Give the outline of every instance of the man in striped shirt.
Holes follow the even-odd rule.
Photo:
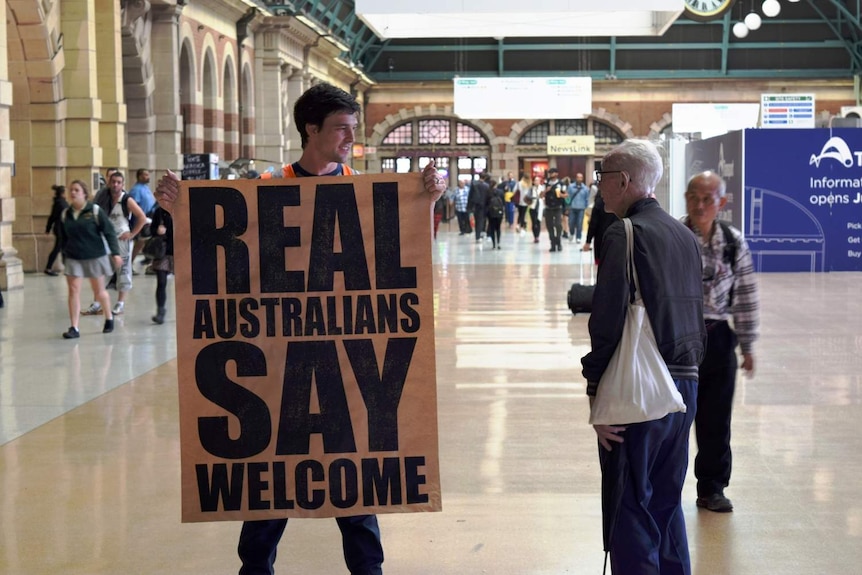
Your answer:
[[[697,506],[715,512],[729,512],[733,510],[732,502],[724,495],[724,488],[729,485],[732,457],[730,443],[731,414],[738,366],[736,347],[738,342],[742,353],[742,369],[751,377],[755,369],[754,343],[758,337],[759,321],[758,289],[750,251],[740,231],[718,220],[718,216],[727,201],[725,181],[713,172],[708,171],[692,176],[685,194],[688,215],[682,220],[694,233],[700,242],[702,250],[704,307],[703,311],[708,337],[706,352],[699,370],[698,398],[695,425],[698,452],[695,461],[695,475],[697,479]],[[727,322],[732,318],[732,326]]]

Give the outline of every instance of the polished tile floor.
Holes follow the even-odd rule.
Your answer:
[[[435,249],[439,419],[444,512],[381,516],[388,575],[600,574],[602,561],[599,480],[595,437],[589,426],[579,359],[588,346],[585,316],[572,317],[565,307],[565,291],[579,273],[577,251],[549,254],[546,235],[538,246],[525,237],[505,233],[502,250],[493,251],[443,224]],[[80,340],[64,341],[59,334],[68,327],[64,279],[28,274],[24,291],[5,293],[6,308],[0,309],[0,571],[3,575],[186,574],[230,574],[239,569],[235,551],[238,523],[181,524],[179,520],[179,471],[174,319],[162,326],[152,325],[154,278],[140,276],[114,334],[101,335],[99,318],[82,318]],[[685,490],[685,509],[696,575],[855,575],[862,559],[862,273],[832,274],[777,274],[761,276],[764,327],[755,379],[740,379],[734,423],[735,470],[729,494],[737,510],[721,516],[696,509],[691,472]],[[279,549],[279,574],[344,574],[338,530],[333,520],[293,520]]]

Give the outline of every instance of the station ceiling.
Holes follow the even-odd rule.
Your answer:
[[[862,0],[779,0],[782,12],[775,18],[762,17],[762,25],[742,39],[732,33],[733,26],[752,10],[760,12],[761,0],[735,0],[728,11],[708,21],[696,21],[683,14],[660,36],[596,37],[573,29],[571,37],[544,37],[540,27],[531,32],[535,35],[523,37],[381,39],[356,15],[354,0],[257,0],[265,10],[276,15],[304,15],[349,47],[341,56],[355,64],[377,83],[450,80],[457,76],[522,76],[587,75],[597,80],[630,79],[691,79],[762,78],[766,79],[849,78],[862,73]]]

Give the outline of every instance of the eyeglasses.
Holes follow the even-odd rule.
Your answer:
[[[605,174],[623,173],[626,171],[620,170],[612,170],[610,171],[594,171],[593,174],[594,182],[598,185],[602,180]]]

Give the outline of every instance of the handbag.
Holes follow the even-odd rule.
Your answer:
[[[143,254],[148,257],[155,260],[164,258],[166,256],[167,248],[166,240],[164,235],[154,235],[146,241],[142,250]]]
[[[635,297],[627,307],[622,337],[605,371],[600,379],[595,398],[591,407],[589,424],[619,425],[658,420],[670,413],[686,411],[686,406],[675,384],[659,351],[643,301],[636,268],[633,261],[634,241],[633,227],[630,218],[624,218],[627,245],[626,256],[626,280],[635,285]]]

